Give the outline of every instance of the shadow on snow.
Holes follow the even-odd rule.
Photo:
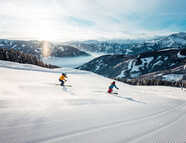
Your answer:
[[[145,104],[147,103],[135,100],[132,98],[119,96],[117,95],[112,95],[119,98],[126,99],[133,102],[144,104]]]

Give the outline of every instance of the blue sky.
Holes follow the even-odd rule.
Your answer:
[[[22,39],[27,40],[31,39],[60,41],[77,40],[100,39],[129,39],[148,38],[160,35],[166,35],[177,32],[186,31],[186,0],[31,0],[0,0],[1,9],[0,10],[0,39],[4,38],[13,39]]]

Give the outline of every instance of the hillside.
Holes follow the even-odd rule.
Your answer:
[[[142,54],[132,56],[118,55],[107,55],[100,57],[97,58],[77,68],[83,70],[91,71],[96,73],[107,77],[118,78],[123,79],[140,77],[140,76],[148,74],[150,78],[149,72],[150,73],[156,72],[161,73],[162,77],[168,74],[171,74],[171,72],[166,72],[166,70],[170,70],[176,68],[180,66],[184,66],[186,62],[186,49],[179,50],[162,50],[150,52],[140,53]],[[177,72],[173,72],[174,70],[172,70],[172,75],[173,74],[180,74],[182,75],[181,80],[186,73],[184,69],[180,68],[176,70]],[[165,74],[163,76],[163,73],[167,73]],[[177,70],[181,71],[179,72]]]
[[[182,143],[186,141],[186,131],[185,127],[186,121],[185,111],[186,103],[185,92],[178,88],[162,87],[146,87],[132,86],[119,82],[115,82],[119,88],[118,95],[111,95],[106,93],[108,87],[112,80],[103,77],[89,72],[82,71],[71,69],[47,69],[31,65],[0,61],[0,103],[1,107],[0,114],[0,142],[6,143],[15,142],[45,142],[49,143],[64,142],[73,142],[80,143],[95,142],[99,143],[128,142],[138,143],[151,142],[173,142]],[[54,85],[59,82],[57,81],[62,72],[66,72],[70,81],[71,87],[63,87]]]

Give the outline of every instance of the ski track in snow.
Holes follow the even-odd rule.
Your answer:
[[[84,137],[78,137],[80,136],[84,136],[86,134],[91,134],[92,132],[98,132],[102,131],[104,132],[108,132],[108,130],[112,130],[113,132],[114,128],[119,128],[117,127],[122,128],[120,127],[125,125],[129,126],[130,124],[130,128],[135,122],[135,127],[137,122],[141,122],[138,124],[140,125],[142,121],[145,122],[145,120],[152,118],[156,116],[159,118],[160,118],[160,115],[166,115],[167,112],[170,112],[176,109],[177,107],[175,107],[175,108],[168,110],[165,111],[158,114],[153,115],[148,117],[146,117],[135,119],[128,121],[123,121],[118,123],[114,123],[98,127],[88,129],[81,131],[79,131],[75,133],[70,133],[66,135],[62,136],[64,137],[59,137],[59,140],[58,137],[56,137],[52,140],[48,140],[48,139],[45,141],[50,142],[56,142],[64,140],[67,138],[82,138]],[[94,139],[90,139],[94,142],[97,138],[99,134],[97,133],[95,134],[97,135],[92,134],[94,135],[88,135],[90,136],[86,139],[89,140],[87,139],[92,138]],[[78,139],[74,139],[72,140],[70,139],[70,141],[67,140],[63,142],[73,142],[73,140],[77,140]],[[156,129],[155,129],[151,131],[150,132],[150,133],[160,129],[160,128]],[[111,142],[108,140],[107,140],[103,139],[107,142]],[[118,134],[117,138],[121,137]],[[179,119],[180,118],[184,115],[181,115],[182,116],[177,118]],[[179,107],[183,105],[183,104],[179,106],[177,106]],[[172,123],[168,123],[170,124],[166,125],[167,126]],[[126,132],[128,130],[127,128]],[[117,131],[118,130],[114,131],[117,132]],[[128,142],[129,138],[127,141]],[[174,120],[173,122],[175,122]],[[136,136],[135,138],[137,138]],[[162,126],[162,123],[161,124]]]
[[[105,93],[112,80],[103,77],[89,72],[70,69],[47,69],[30,65],[0,61],[0,142],[5,143],[57,143],[98,143],[119,143],[123,142],[142,143],[152,143],[171,142],[182,143],[186,142],[186,106],[185,102],[186,98],[185,92],[179,88],[155,86],[132,86],[119,82],[115,82],[119,88],[118,95],[112,95]],[[55,86],[62,71],[67,72],[72,87],[65,87]]]

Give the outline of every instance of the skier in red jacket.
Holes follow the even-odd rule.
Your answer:
[[[113,81],[109,87],[109,90],[106,92],[111,93],[112,92],[114,87],[117,89],[120,89],[115,85],[115,81]]]

